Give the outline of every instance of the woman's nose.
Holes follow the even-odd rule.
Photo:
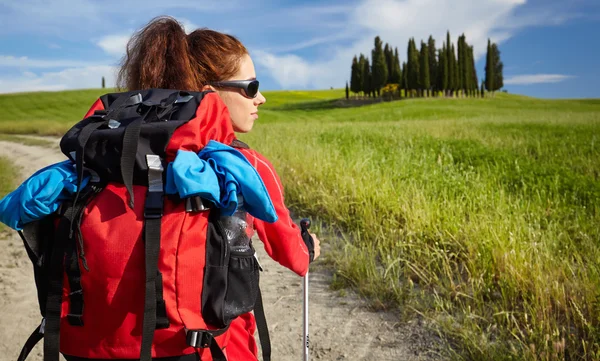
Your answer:
[[[256,106],[264,104],[266,102],[266,98],[264,97],[260,91],[259,90],[257,97],[255,99]]]

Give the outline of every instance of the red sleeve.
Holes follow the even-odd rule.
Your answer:
[[[283,187],[279,178],[272,165],[265,157],[253,150],[245,149],[238,149],[257,170],[264,183],[275,208],[278,218],[276,222],[270,223],[254,218],[254,227],[264,245],[267,254],[283,266],[291,270],[301,276],[305,275],[308,269],[309,261],[309,255],[307,247],[302,239],[299,227],[294,223],[284,202]]]

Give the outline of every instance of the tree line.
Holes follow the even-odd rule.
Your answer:
[[[346,84],[346,93],[352,93],[370,97],[402,97],[455,96],[484,96],[484,91],[494,92],[503,88],[503,64],[500,58],[500,52],[497,45],[488,39],[488,44],[485,69],[485,77],[479,86],[473,51],[473,46],[469,45],[464,34],[459,36],[456,46],[451,41],[449,30],[446,39],[441,49],[436,48],[435,40],[431,35],[426,43],[421,41],[419,49],[414,38],[409,39],[406,61],[401,64],[397,46],[394,50],[388,43],[384,45],[379,36],[375,37],[370,59],[362,53],[352,59],[350,85]]]

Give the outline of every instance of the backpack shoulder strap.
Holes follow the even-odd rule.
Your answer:
[[[235,139],[231,142],[230,146],[234,148],[249,149],[251,148],[245,143],[237,139]]]

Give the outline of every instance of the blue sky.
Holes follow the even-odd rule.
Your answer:
[[[36,90],[55,90],[99,87],[101,77],[105,75],[108,87],[113,84],[116,66],[124,52],[127,39],[156,15],[170,15],[181,21],[188,31],[198,27],[207,27],[236,35],[247,46],[254,60],[262,89],[322,89],[332,87],[342,88],[349,77],[352,57],[358,53],[370,54],[375,34],[399,50],[401,61],[405,61],[408,38],[413,36],[418,42],[433,35],[439,47],[449,29],[454,43],[462,32],[474,47],[479,79],[484,76],[485,51],[488,38],[498,43],[504,65],[505,87],[509,92],[549,98],[596,98],[600,96],[600,0],[401,0],[297,1],[256,0],[252,1],[146,0],[0,0],[0,93]]]

